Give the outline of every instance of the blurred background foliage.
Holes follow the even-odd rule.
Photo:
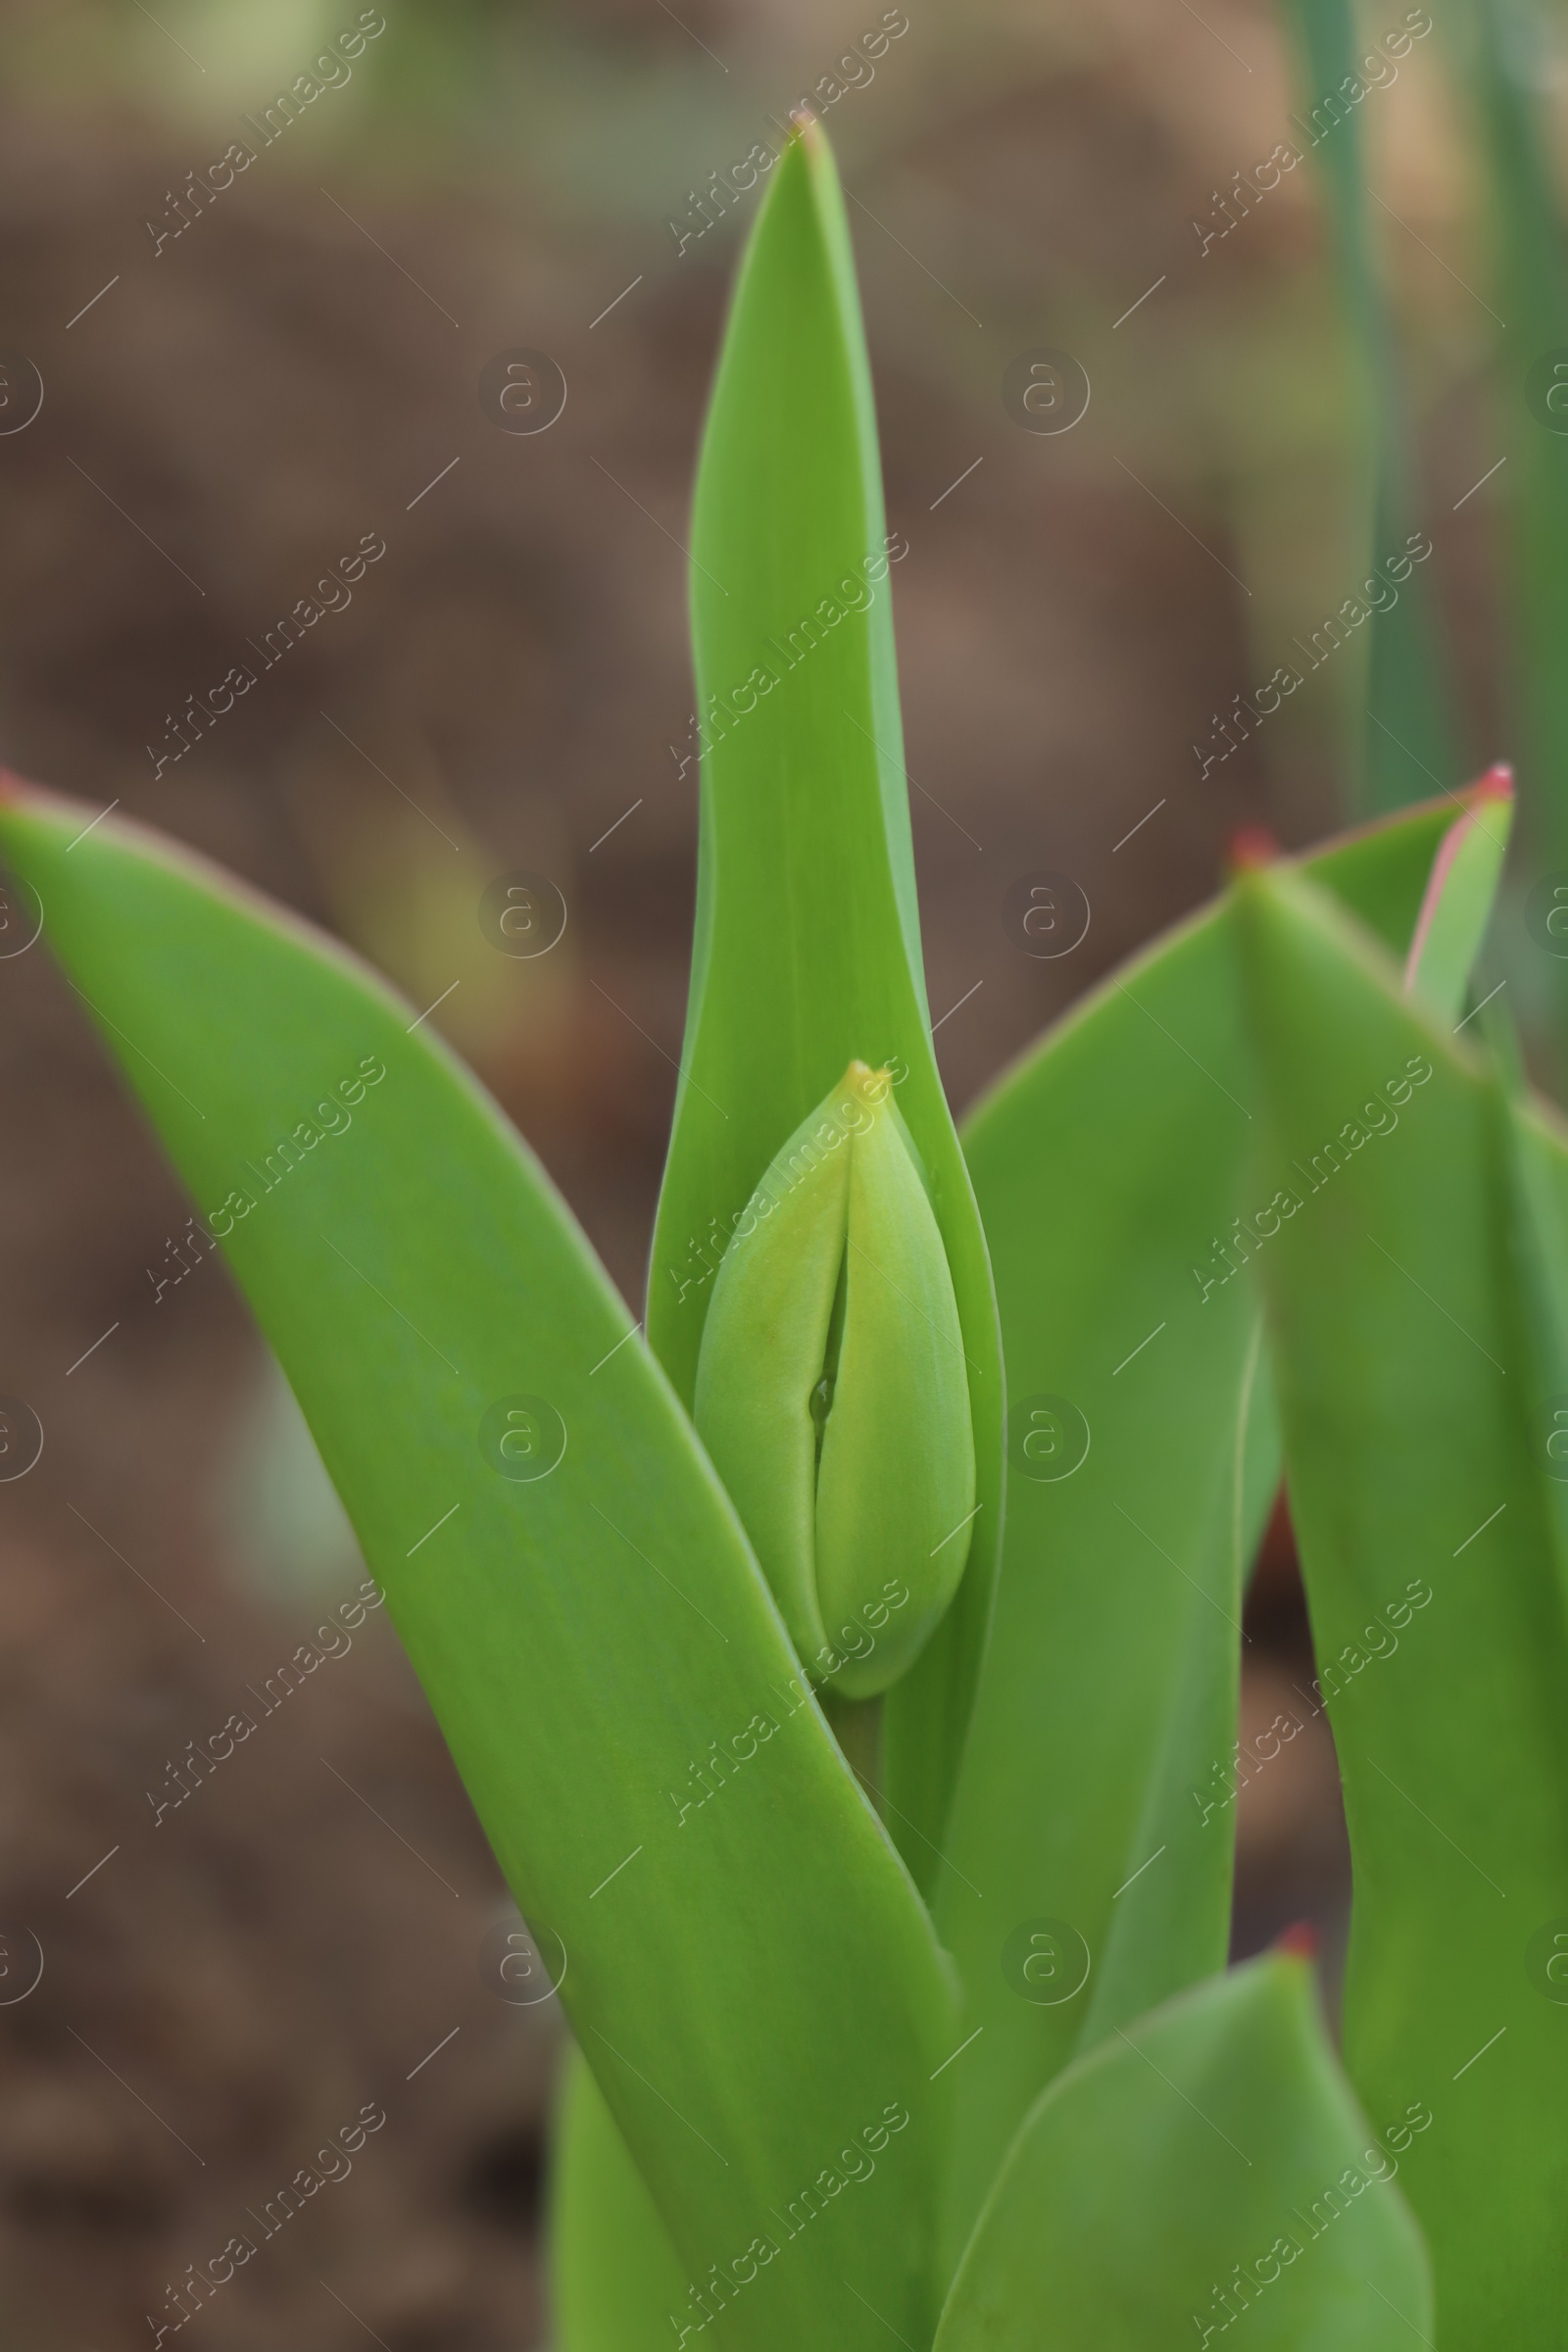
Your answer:
[[[685,1009],[697,807],[683,581],[692,466],[731,266],[757,198],[714,183],[815,93],[848,184],[883,432],[915,836],[938,1051],[957,1108],[1091,981],[1212,891],[1239,824],[1299,844],[1368,804],[1459,785],[1495,757],[1519,764],[1526,844],[1493,956],[1545,1066],[1556,963],[1530,945],[1523,900],[1568,854],[1568,440],[1547,426],[1540,371],[1568,341],[1562,248],[1564,24],[1502,0],[911,0],[897,10],[806,0],[578,0],[575,6],[389,0],[356,55],[354,0],[0,0],[0,352],[44,384],[37,419],[0,437],[0,752],[16,768],[171,830],[343,934],[431,1014],[527,1133],[637,1305]],[[448,1763],[378,1618],[247,1753],[150,1833],[147,1790],[356,1584],[352,1549],[217,1259],[170,1254],[188,1214],[42,954],[0,962],[0,1056],[10,1140],[0,1158],[0,1388],[30,1399],[49,1435],[37,1473],[0,1491],[0,1908],[31,1924],[50,1959],[39,1992],[0,2015],[0,2289],[8,2328],[41,2352],[140,2339],[167,2287],[383,2083],[403,2104],[367,2160],[200,2321],[214,2352],[357,2342],[366,2326],[394,2352],[484,2352],[543,2339],[533,2242],[551,2028],[487,1991],[475,1958],[500,1891]],[[1306,1912],[1337,1948],[1346,1886],[1331,1747],[1320,1724],[1240,1790],[1241,1949]],[[1265,1727],[1311,1672],[1288,1526],[1275,1522],[1249,1615],[1244,1738]],[[1020,873],[1066,871],[1093,908],[1083,945],[1054,962],[1019,954],[1001,909]],[[569,909],[560,946],[532,962],[498,956],[476,913],[494,876],[546,874]],[[1007,365],[1042,346],[1073,354],[1093,390],[1072,431],[1026,432],[1002,400]],[[564,371],[567,406],[547,433],[502,432],[478,398],[486,364],[526,346]],[[1348,623],[1314,666],[1313,639],[1413,531],[1432,545],[1387,624]],[[1431,22],[1313,148],[1312,108],[1415,15]],[[269,666],[268,637],[368,535],[386,550]],[[318,89],[268,143],[250,126],[304,75]],[[193,715],[235,663],[257,683],[216,720]],[[255,159],[221,190],[212,167],[239,139]],[[1259,714],[1282,664],[1302,683]],[[461,2037],[403,2087],[455,2019]]]

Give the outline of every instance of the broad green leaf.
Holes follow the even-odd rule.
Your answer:
[[[1514,1239],[1508,1105],[1494,1077],[1442,1022],[1399,996],[1399,976],[1372,940],[1298,878],[1269,873],[1242,886],[1237,919],[1257,1044],[1264,1164],[1299,1202],[1258,1256],[1269,1305],[1292,1498],[1326,1704],[1342,1766],[1354,1870],[1354,1902],[1345,1996],[1345,2055],[1363,2103],[1376,2119],[1420,2103],[1434,2119],[1406,2160],[1406,2186],[1434,2253],[1443,2352],[1543,2352],[1562,2339],[1561,2217],[1568,2204],[1568,2043],[1553,1967],[1568,1950],[1568,1626],[1554,1553],[1555,1495]]]
[[[922,973],[894,657],[889,567],[906,549],[885,526],[870,383],[842,198],[822,133],[809,124],[784,150],[743,263],[705,435],[693,525],[692,604],[703,753],[697,933],[682,1073],[652,1262],[648,1338],[688,1405],[718,1256],[776,1152],[855,1060],[894,1068],[899,1105],[923,1162],[955,1283],[967,1363],[979,1503],[959,1595],[912,1672],[885,1700],[885,1780],[891,1825],[923,1882],[933,1869],[985,1634],[1000,1528],[1002,1383],[996,1314],[983,1234],[935,1062]]]
[[[1434,865],[1406,961],[1405,988],[1437,1015],[1452,1021],[1462,1009],[1474,961],[1490,923],[1510,834],[1514,806],[1511,772],[1502,767],[1491,769],[1469,793],[1467,813],[1450,827]]]
[[[1362,402],[1368,539],[1361,551],[1368,569],[1370,665],[1357,798],[1374,809],[1391,809],[1419,800],[1456,770],[1455,740],[1445,658],[1423,557],[1410,568],[1409,554],[1421,539],[1410,466],[1410,419],[1393,325],[1375,254],[1360,113],[1370,93],[1395,81],[1412,46],[1410,28],[1393,25],[1389,34],[1405,44],[1400,52],[1360,40],[1352,0],[1284,0],[1284,13],[1297,34],[1298,110],[1291,120],[1292,137],[1321,169],[1326,192],[1330,239]]]
[[[1002,1298],[1009,1400],[1007,1530],[994,1631],[935,1902],[940,1932],[961,1966],[970,2047],[952,2070],[958,2106],[946,2251],[956,2258],[1009,2139],[1040,2088],[1081,2048],[1224,1964],[1229,1936],[1240,1579],[1279,1478],[1265,1385],[1253,1372],[1257,1310],[1217,1246],[1269,1200],[1245,1180],[1252,1103],[1224,904],[1203,910],[1088,997],[975,1112],[964,1133]],[[1449,799],[1329,847],[1313,868],[1403,952],[1456,803]],[[1037,1931],[1060,1942],[1062,1977],[1041,1981],[1050,1952],[1028,1940]]]
[[[564,2068],[554,2138],[549,2229],[551,2296],[558,2352],[669,2352],[686,2325],[695,2334],[703,2317],[690,2301],[692,2278],[675,2254],[659,2214],[581,2053],[572,2049]],[[678,2315],[679,2325],[671,2331],[670,2314]]]
[[[117,1053],[284,1366],[511,1886],[550,1966],[565,1951],[563,1994],[602,2090],[694,2280],[732,2268],[892,2101],[917,2119],[866,2184],[834,2201],[745,2285],[738,2338],[780,2349],[826,2324],[843,2343],[879,2342],[886,2320],[914,2341],[929,2325],[933,2070],[949,2045],[944,1969],[909,1880],[799,1683],[783,1627],[727,1500],[663,1377],[562,1202],[478,1086],[392,994],[330,944],[147,834],[30,792],[0,809],[0,845],[44,904],[46,937]]]
[[[1257,2352],[1396,2352],[1413,2340],[1431,2342],[1431,2289],[1420,2235],[1396,2182],[1414,2132],[1402,2119],[1375,2131],[1359,2113],[1328,2046],[1306,1964],[1275,1954],[1186,1993],[1075,2064],[1042,2096],[1015,2141],[964,2257],[938,2330],[936,2352],[1154,2352],[1154,2347],[1208,2344],[1245,2321],[1244,2342]]]

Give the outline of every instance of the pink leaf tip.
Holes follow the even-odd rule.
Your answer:
[[[1232,873],[1245,873],[1258,870],[1273,862],[1280,855],[1280,845],[1271,831],[1262,825],[1253,823],[1239,827],[1231,836],[1228,844],[1227,862]]]
[[[1494,762],[1469,790],[1464,797],[1472,808],[1491,802],[1511,802],[1515,796],[1515,786],[1512,765],[1506,762]]]

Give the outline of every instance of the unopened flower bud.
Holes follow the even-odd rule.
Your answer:
[[[964,1352],[951,1271],[914,1148],[891,1094],[890,1076],[858,1062],[781,1149],[737,1223],[716,1276],[696,1377],[695,1423],[744,1523],[803,1662],[846,1698],[869,1698],[906,1674],[952,1600],[968,1554],[976,1474]]]

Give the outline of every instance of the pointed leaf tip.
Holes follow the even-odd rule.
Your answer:
[[[1233,832],[1228,843],[1227,863],[1232,875],[1255,871],[1274,862],[1281,856],[1280,844],[1271,830],[1259,824],[1247,824]]]
[[[803,124],[776,166],[739,273],[704,438],[691,535],[694,658],[704,740],[696,939],[680,1092],[659,1212],[648,1303],[649,1344],[690,1404],[718,1258],[778,1150],[858,1056],[897,1071],[898,1102],[925,1172],[959,1312],[978,1477],[968,1563],[956,1602],[885,1707],[883,1789],[917,1875],[928,1882],[941,1860],[945,1819],[985,1640],[1002,1514],[1002,1364],[987,1247],[931,1045],[898,700],[890,584],[906,541],[887,530],[870,378],[843,197],[827,135],[813,122]],[[824,857],[823,840],[853,842],[852,855]],[[962,1518],[967,1503],[930,1537],[927,1551]]]
[[[1238,883],[1198,921],[1164,937],[1128,995],[1108,981],[1072,1023],[1054,1028],[968,1119],[965,1140],[1003,1299],[1009,1391],[1026,1407],[1073,1397],[1093,1424],[1096,1450],[1064,1484],[1011,1480],[998,1611],[936,1900],[940,1933],[964,1977],[968,2008],[954,2043],[983,2024],[984,2034],[943,2079],[962,2085],[945,2240],[956,2263],[1013,2136],[1038,2093],[1089,2041],[1224,1966],[1230,1921],[1230,1860],[1189,1791],[1236,1739],[1235,1642],[1210,1594],[1238,1615],[1243,1575],[1275,1486],[1271,1397],[1254,1348],[1252,1308],[1236,1281],[1191,1310],[1194,1353],[1167,1369],[1159,1340],[1112,1381],[1102,1336],[1107,1320],[1125,1320],[1130,1348],[1166,1310],[1138,1313],[1186,1275],[1188,1235],[1223,1230],[1248,1201],[1245,1121],[1217,1122],[1169,1069],[1175,1033],[1238,1098],[1251,1097],[1231,956],[1238,905],[1283,891],[1293,859]],[[1403,954],[1438,844],[1458,813],[1449,796],[1335,840],[1300,865],[1392,953]],[[1042,1855],[1094,1957],[1102,2006],[1093,2020],[1018,2000],[982,1916],[1004,1904],[1016,1920],[1038,1911]],[[1122,1479],[1096,1470],[1116,1452],[1132,1466],[1172,1556],[1205,1560],[1203,1589],[1170,1578],[1178,1597],[1129,1622],[1124,1598],[1142,1574],[1139,1527],[1154,1528]],[[1095,1606],[1080,1617],[1076,1665],[1061,1652],[1058,1585],[1041,1572],[1052,1557],[1096,1561]],[[1072,1782],[1095,1789],[1095,1806],[1056,1816],[1038,1841],[1028,1791]],[[1117,1711],[1090,1723],[1078,1710],[1087,1642],[1121,1693]],[[1294,1539],[1282,1494],[1260,1569],[1271,1592],[1296,1580]],[[1157,1917],[1131,1908],[1160,1891],[1168,1863],[1182,1871],[1180,1897]],[[1164,1840],[1167,1856],[1118,1895],[1127,1874]],[[1040,1170],[1053,1169],[1056,1210],[1042,1219]],[[1142,1365],[1163,1383],[1119,1401]],[[1128,1124],[1106,1124],[1106,1102],[1128,1105]],[[1176,1653],[1186,1661],[1178,1691],[1169,1668]]]
[[[1511,767],[1494,763],[1459,799],[1460,813],[1450,825],[1437,853],[1405,965],[1405,991],[1439,1010],[1456,1014],[1490,920],[1512,825],[1514,791]]]
[[[1275,1940],[1272,1950],[1276,1955],[1311,1962],[1317,1958],[1321,1943],[1320,1934],[1315,1924],[1308,1920],[1299,1920],[1287,1927]]]
[[[1394,2352],[1391,2313],[1431,2343],[1431,2289],[1420,2235],[1386,2164],[1364,2154],[1369,2136],[1334,2056],[1305,1972],[1271,1955],[1206,1980],[1078,2059],[1037,2102],[1009,2150],[958,2267],[936,2337],[936,2352],[1038,2352],[1042,2345],[1124,2352],[1214,2342],[1265,2294],[1247,2343],[1300,2352]],[[1244,2269],[1237,2254],[1272,2240],[1270,2268]]]

